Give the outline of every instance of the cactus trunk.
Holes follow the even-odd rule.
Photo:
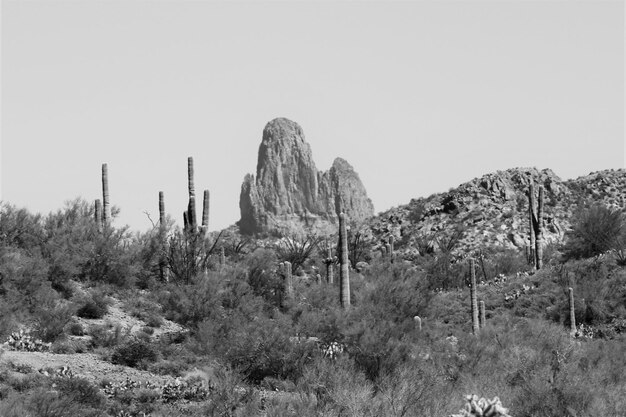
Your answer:
[[[204,236],[206,237],[208,233],[209,221],[209,201],[210,197],[209,190],[204,190],[203,199],[203,203],[202,226],[202,231]]]
[[[291,263],[289,261],[285,261],[284,264],[285,285],[285,289],[286,295],[288,299],[292,299],[293,297],[293,286],[292,267]]]
[[[167,270],[166,238],[165,227],[165,213],[164,192],[159,190],[159,198],[158,202],[159,206],[159,243],[160,247],[159,266],[159,272],[160,278],[162,282],[167,282],[169,278]]]
[[[569,301],[570,323],[570,336],[575,337],[577,330],[576,326],[575,311],[574,295],[573,288],[569,287],[568,289],[569,297]]]
[[[543,213],[544,195],[544,191],[543,187],[539,187],[539,192],[537,210],[537,214],[535,236],[535,266],[537,270],[541,269],[543,265]]]
[[[105,162],[102,166],[102,181],[103,203],[103,224],[104,228],[108,227],[110,223],[111,219],[111,210],[109,198],[108,170],[108,166]]]
[[[341,248],[340,259],[340,298],[341,306],[345,309],[349,309],[351,304],[350,297],[349,265],[346,217],[342,211],[339,216],[339,247]]]
[[[189,198],[187,214],[187,226],[186,228],[190,231],[195,232],[197,224],[196,215],[195,193],[194,178],[194,174],[193,157],[188,157],[188,188]]]
[[[165,212],[164,197],[164,193],[163,191],[159,191],[159,226],[161,230],[165,227]]]
[[[94,219],[96,224],[96,228],[98,232],[102,232],[102,211],[101,200],[96,198],[95,202],[95,206]]]
[[[334,284],[334,260],[333,258],[331,245],[327,242],[327,251],[326,268],[327,282],[330,284]]]
[[[220,249],[220,266],[223,268],[225,265],[225,250],[223,246]]]
[[[475,261],[472,257],[470,260],[470,292],[471,300],[472,322],[472,331],[474,335],[477,335],[479,331],[479,317],[477,297],[476,277],[475,270]]]
[[[393,236],[389,236],[388,243],[388,249],[389,257],[392,263],[394,260],[394,238]]]
[[[528,191],[529,207],[528,214],[529,212],[529,239],[528,260],[529,265],[535,265],[535,231],[534,196],[534,188],[533,183],[531,178]]]
[[[484,301],[481,300],[479,303],[480,323],[480,327],[481,329],[485,327],[486,321],[485,305]]]

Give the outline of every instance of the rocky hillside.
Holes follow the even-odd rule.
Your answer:
[[[373,215],[373,206],[358,175],[347,161],[337,157],[329,171],[318,171],[313,160],[311,148],[306,141],[302,128],[296,123],[284,118],[278,118],[269,122],[264,128],[262,142],[259,148],[256,177],[250,174],[246,175],[241,189],[240,200],[241,219],[238,224],[243,234],[264,233],[288,230],[295,225],[302,224],[320,229],[336,222],[338,211],[343,210],[354,220],[363,220]]]
[[[373,218],[369,223],[372,233],[381,245],[390,235],[395,237],[397,251],[406,259],[410,259],[433,244],[433,237],[449,237],[455,230],[463,229],[462,237],[457,246],[457,251],[463,253],[492,247],[524,250],[529,230],[527,189],[530,181],[534,181],[535,187],[542,185],[545,191],[544,224],[544,237],[547,242],[560,242],[570,226],[570,218],[580,201],[591,201],[601,203],[614,208],[624,209],[626,201],[626,170],[605,170],[565,182],[549,169],[539,170],[535,168],[514,168],[484,175],[447,192],[435,194],[425,198],[412,199],[409,204],[393,208]]]

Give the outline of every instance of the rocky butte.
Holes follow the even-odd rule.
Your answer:
[[[350,220],[361,221],[373,216],[374,208],[358,175],[347,161],[337,157],[328,171],[318,171],[313,160],[311,148],[305,139],[303,130],[296,122],[283,118],[278,118],[268,122],[263,131],[262,141],[259,148],[256,175],[246,174],[241,188],[240,201],[241,220],[237,223],[243,234],[267,233],[277,233],[282,234],[308,227],[320,231],[337,221],[338,212],[343,211],[348,215]]]

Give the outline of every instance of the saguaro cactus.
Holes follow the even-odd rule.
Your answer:
[[[531,178],[529,183],[528,194],[529,207],[528,211],[529,217],[529,240],[527,253],[528,255],[528,261],[530,265],[535,265],[535,245],[534,218],[535,218],[534,209],[535,205],[534,200],[534,190],[533,179]]]
[[[537,210],[537,219],[535,225],[535,266],[537,270],[541,269],[543,265],[543,215],[544,195],[544,191],[543,187],[539,187],[539,192]]]
[[[475,260],[472,258],[470,258],[470,288],[471,303],[472,317],[472,330],[474,335],[477,335],[479,331],[479,316],[477,298],[476,276],[475,271]]]
[[[414,316],[414,321],[416,325],[418,331],[421,331],[422,329],[422,319],[418,316]]]
[[[193,157],[188,157],[188,186],[189,200],[187,214],[187,229],[193,232],[196,231],[197,223],[196,214],[195,193],[194,178],[194,174]]]
[[[223,246],[220,249],[220,259],[219,257],[220,266],[223,268],[225,265],[225,250]]]
[[[485,327],[486,321],[485,305],[484,301],[481,300],[479,303],[479,310],[480,326],[479,326],[481,329]]]
[[[103,223],[104,227],[108,227],[110,223],[111,219],[111,210],[109,198],[108,170],[108,166],[105,162],[102,166],[102,180],[103,202]]]
[[[392,263],[394,259],[394,238],[392,234],[390,237],[389,235],[388,242],[389,257],[391,261]]]
[[[163,282],[167,282],[169,278],[168,274],[167,265],[167,250],[166,246],[165,219],[165,212],[164,193],[163,191],[159,191],[159,239],[160,250],[159,263],[159,270],[160,278]]]
[[[208,233],[209,217],[209,199],[210,197],[209,190],[204,190],[203,201],[202,227],[202,232],[205,237]]]
[[[163,191],[159,191],[159,225],[161,232],[165,226],[165,212],[164,197],[164,193]]]
[[[575,314],[574,293],[573,288],[569,287],[568,289],[569,297],[569,301],[570,323],[570,335],[574,338],[577,332]]]
[[[343,212],[339,214],[339,247],[341,248],[340,259],[340,298],[341,306],[345,309],[349,309],[351,304],[350,297],[349,265],[347,231],[346,216]]]
[[[528,188],[529,208],[529,240],[531,264],[533,264],[538,271],[542,267],[543,249],[543,215],[544,193],[543,187],[539,187],[538,201],[536,210],[535,211],[534,194],[534,188],[532,178]]]
[[[327,241],[327,257],[324,261],[324,262],[326,266],[326,275],[327,283],[332,284],[334,284],[334,259],[332,253],[332,249],[331,245]]]
[[[96,228],[98,232],[102,232],[102,211],[101,200],[96,198],[95,202],[95,206],[94,219],[96,224]]]

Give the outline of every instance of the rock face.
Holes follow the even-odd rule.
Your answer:
[[[271,120],[265,127],[259,150],[256,177],[250,174],[246,175],[241,188],[240,201],[241,219],[238,224],[243,234],[282,232],[294,225],[301,224],[317,228],[337,222],[337,213],[342,210],[347,213],[350,219],[359,221],[373,216],[374,212],[373,206],[358,175],[347,161],[337,157],[329,171],[324,172],[318,171],[313,160],[310,145],[306,142],[302,128],[296,123],[284,118]]]

